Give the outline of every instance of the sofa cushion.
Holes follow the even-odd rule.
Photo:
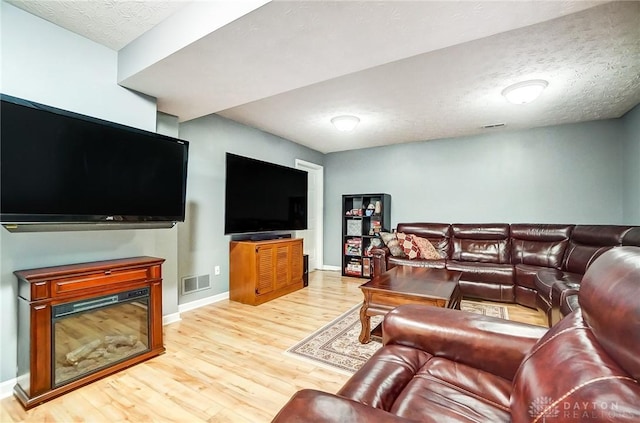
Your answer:
[[[424,267],[438,269],[444,269],[446,261],[443,259],[435,260],[418,258],[416,259],[410,259],[406,257],[392,257],[388,257],[389,270],[395,265],[400,265],[418,267]]]
[[[337,394],[342,397],[372,406],[406,418],[424,421],[425,416],[429,416],[433,421],[443,421],[456,416],[466,416],[471,421],[509,421],[508,408],[511,382],[493,374],[443,358],[434,357],[425,351],[401,345],[389,344],[380,349],[363,366],[340,390]]]
[[[417,245],[420,251],[420,257],[424,259],[437,260],[443,258],[443,257],[435,248],[431,242],[428,239],[413,235],[412,238]]]
[[[633,241],[637,236],[638,232],[640,231],[640,227],[634,226],[608,225],[576,225],[570,238],[575,242],[582,245],[609,246],[632,245]]]
[[[458,271],[463,273],[461,280],[483,282],[508,285],[513,285],[513,266],[509,264],[481,263],[478,263],[450,260],[446,264],[446,269],[454,271]]]
[[[459,283],[460,289],[463,297],[482,299],[492,301],[513,303],[515,299],[515,286],[513,285],[498,284],[490,282],[483,282],[473,281],[473,282],[461,280]]]
[[[565,252],[569,242],[569,237],[574,225],[529,224],[512,224],[510,228],[511,232],[511,259],[513,264],[519,263],[537,266],[541,266],[560,269],[562,265]]]
[[[395,233],[384,232],[380,232],[380,237],[385,244],[388,248],[392,256],[397,257],[403,257],[405,256],[403,248],[400,246],[399,242]]]
[[[337,394],[343,397],[363,403],[386,411],[390,410],[399,392],[403,389],[422,367],[432,356],[428,353],[418,349],[400,345],[390,345],[377,351],[346,383]]]
[[[447,421],[454,417],[456,421],[510,422],[509,401],[511,386],[511,381],[481,370],[443,358],[433,357],[419,369],[400,394],[389,411],[402,417],[422,422],[426,414],[435,421]]]
[[[566,254],[564,262],[563,269],[570,273],[584,274],[593,261],[612,247],[606,246],[599,246],[581,245],[571,241]]]
[[[446,261],[446,268],[449,270],[463,272],[459,284],[463,297],[481,298],[495,301],[514,302],[515,295],[514,291],[513,274],[513,266],[509,264],[479,263],[462,262],[451,260]]]
[[[414,259],[420,257],[420,250],[418,244],[414,240],[412,235],[403,233],[399,231],[396,235],[400,246],[403,250],[405,256],[410,259]]]
[[[459,261],[470,262],[510,264],[510,255],[509,224],[454,224],[452,227],[452,248],[451,259]]]
[[[640,246],[640,227],[634,226],[624,233],[621,245],[624,246]]]

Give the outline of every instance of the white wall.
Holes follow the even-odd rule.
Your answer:
[[[3,93],[31,100],[56,107],[155,132],[156,120],[156,108],[154,100],[119,87],[116,83],[116,52],[67,31],[1,1],[1,45],[2,61],[0,89]],[[16,375],[16,322],[17,282],[12,271],[38,267],[143,255],[160,256],[170,250],[169,243],[177,229],[35,233],[10,233],[0,227],[0,383],[13,379]],[[177,290],[176,274],[165,274],[164,291]],[[164,300],[164,314],[178,311],[175,296],[172,300]],[[166,257],[170,266],[177,270],[177,257]]]
[[[185,223],[179,224],[179,249],[180,253],[179,270],[180,277],[210,274],[212,283],[211,289],[180,296],[179,303],[182,304],[228,291],[229,236],[224,236],[225,160],[225,153],[229,152],[290,167],[295,167],[295,158],[322,165],[323,159],[322,153],[316,151],[276,136],[240,124],[216,115],[211,115],[180,124],[180,138],[190,140],[190,158],[187,182],[187,215]],[[217,264],[221,266],[221,274],[214,277],[214,268]]]
[[[326,264],[341,266],[341,194],[379,192],[392,194],[391,207],[392,228],[399,222],[467,222],[623,224],[623,130],[620,120],[608,120],[511,132],[500,132],[479,136],[431,141],[328,154],[325,158],[325,238],[324,255]]]
[[[625,130],[624,169],[625,171],[624,194],[624,223],[632,225],[640,225],[640,105],[638,105],[622,118]]]

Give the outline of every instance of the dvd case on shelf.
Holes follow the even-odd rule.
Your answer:
[[[361,256],[362,254],[362,239],[360,238],[349,238],[345,243],[345,255],[352,256]]]
[[[346,274],[354,276],[361,276],[362,270],[362,264],[359,258],[352,258],[346,263],[345,272]]]

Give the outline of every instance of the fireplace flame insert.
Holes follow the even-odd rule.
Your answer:
[[[149,311],[149,288],[142,288],[121,293],[56,305],[52,307],[52,341],[53,347],[52,364],[54,388],[60,386],[121,361],[149,350]]]

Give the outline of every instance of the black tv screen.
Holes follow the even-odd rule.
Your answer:
[[[227,153],[226,158],[225,222],[225,234],[252,233],[307,229],[307,172],[301,170]]]
[[[154,222],[183,221],[185,216],[186,180],[189,142],[65,111],[40,104],[3,95],[0,108],[0,219],[3,224],[10,223],[41,222],[45,223],[138,222]]]

